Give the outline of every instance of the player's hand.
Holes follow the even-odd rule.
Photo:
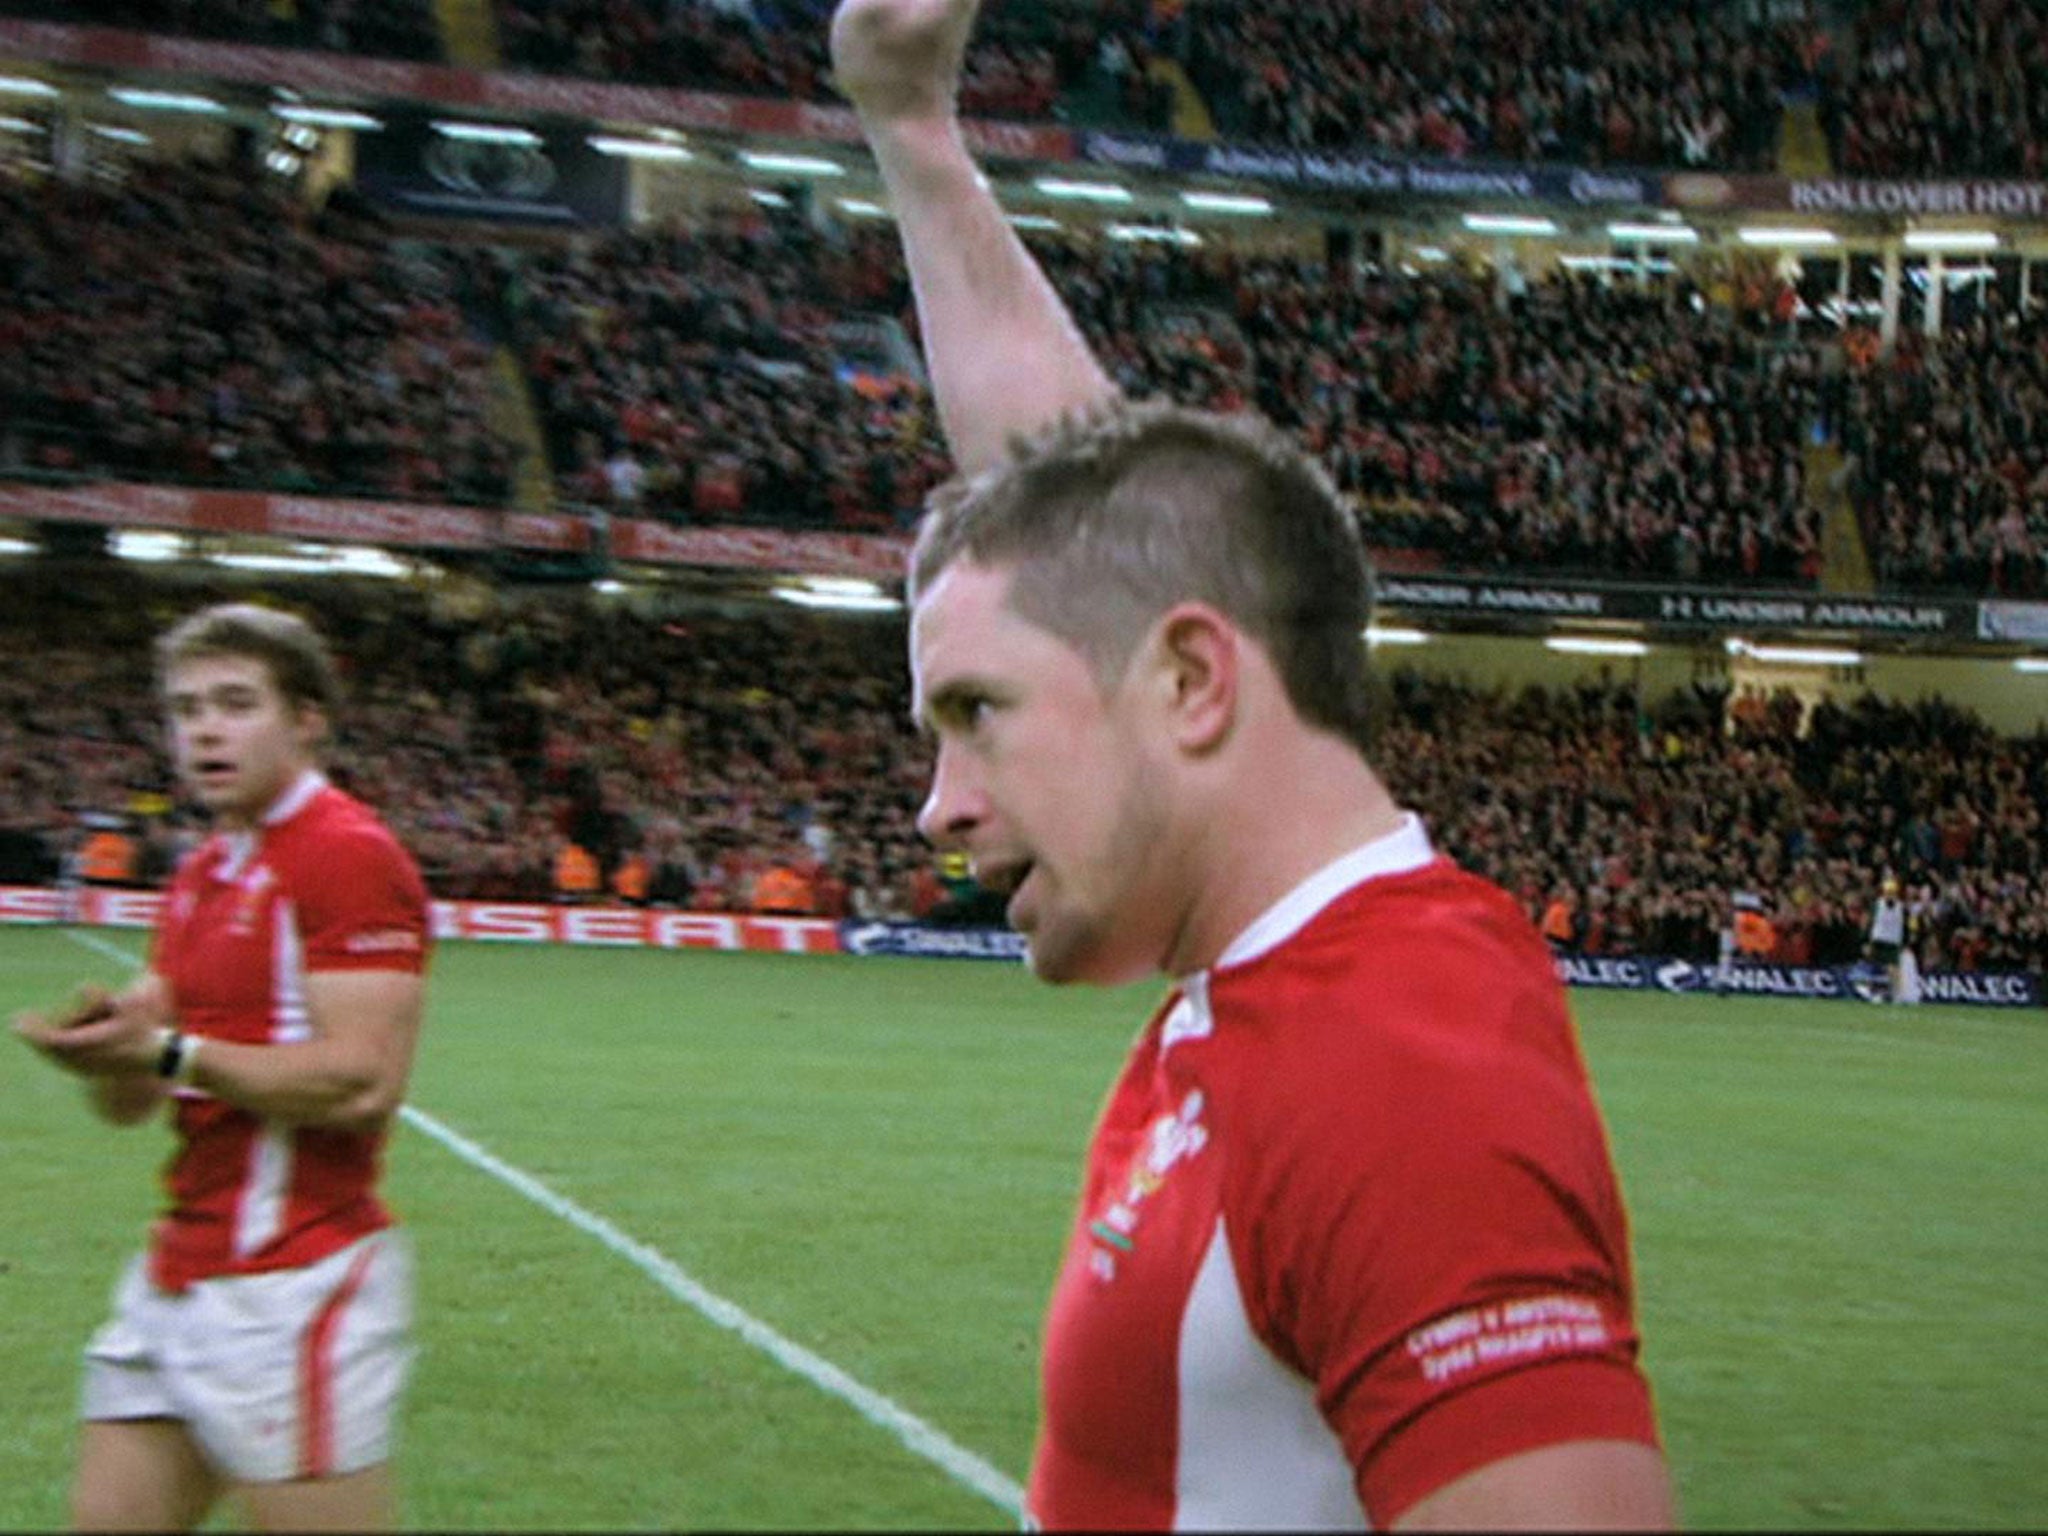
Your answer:
[[[964,53],[981,0],[841,0],[831,22],[831,58],[838,87],[870,123],[919,118],[943,118],[955,115]]]
[[[78,988],[70,1002],[51,1016],[28,1011],[15,1016],[12,1022],[16,1035],[57,1065],[82,1076],[110,1076],[155,1070],[155,1033],[160,1021],[146,999],[133,994],[113,995],[102,988],[88,984]]]

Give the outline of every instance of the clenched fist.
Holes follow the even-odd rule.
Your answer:
[[[981,0],[843,0],[832,18],[831,55],[838,85],[864,118],[876,123],[903,119],[950,117],[955,113],[964,53]]]

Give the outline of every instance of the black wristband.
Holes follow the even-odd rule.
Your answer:
[[[168,1081],[176,1076],[183,1064],[189,1039],[183,1032],[174,1028],[166,1034],[155,1068],[156,1077]]]

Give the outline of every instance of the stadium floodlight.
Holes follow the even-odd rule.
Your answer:
[[[816,156],[748,151],[741,151],[738,158],[751,169],[778,174],[835,177],[847,175],[847,168],[835,160]]]
[[[57,88],[40,79],[20,76],[0,76],[0,95],[20,95],[54,99],[61,94]]]
[[[1060,199],[1116,204],[1128,204],[1135,198],[1128,188],[1115,183],[1082,181],[1053,177],[1041,177],[1033,181],[1034,187],[1045,196]]]
[[[503,125],[444,120],[435,120],[430,125],[434,131],[448,138],[463,142],[500,144],[524,147],[538,147],[543,142],[539,134],[527,129]]]
[[[208,557],[211,564],[227,568],[268,573],[315,575],[351,574],[395,579],[411,574],[408,564],[382,549],[358,545],[335,546],[315,543],[298,543],[286,552],[222,551]]]
[[[1760,663],[1776,665],[1853,667],[1862,664],[1864,658],[1860,651],[1849,648],[1755,645],[1739,637],[1731,637],[1725,643],[1725,650],[1732,656],[1743,656]]]
[[[1978,252],[1996,249],[2000,244],[2000,236],[1993,230],[1948,230],[1926,229],[1908,231],[1903,238],[1905,249],[1922,252]]]
[[[1661,244],[1696,244],[1700,238],[1698,230],[1689,225],[1624,222],[1612,222],[1607,227],[1608,233],[1614,240]]]
[[[683,163],[696,160],[695,152],[679,143],[606,135],[592,135],[587,140],[589,147],[602,154],[629,159],[670,163]]]
[[[1677,271],[1676,265],[1667,258],[1657,257],[1643,258],[1602,255],[1566,255],[1559,258],[1559,264],[1569,270],[1590,270],[1629,273],[1644,271],[1656,274],[1667,274]]]
[[[1275,205],[1268,199],[1261,196],[1202,191],[1182,191],[1180,195],[1181,201],[1190,208],[1207,212],[1245,216],[1263,217],[1274,215]]]
[[[148,530],[117,530],[111,539],[111,551],[117,558],[140,562],[161,562],[179,559],[185,554],[186,539],[179,533]]]
[[[1007,222],[1013,227],[1021,230],[1050,232],[1062,230],[1066,226],[1060,221],[1045,215],[1012,213],[1007,215]]]
[[[363,112],[339,108],[298,105],[280,105],[272,108],[273,114],[291,123],[311,128],[346,129],[361,131],[378,131],[385,126],[383,120]]]
[[[1553,219],[1540,216],[1467,213],[1461,217],[1464,227],[1476,233],[1536,237],[1550,237],[1559,234],[1559,227]]]
[[[137,146],[146,146],[153,142],[150,136],[142,131],[130,128],[97,123],[88,125],[89,131],[96,136],[112,141]]]
[[[839,199],[836,204],[841,211],[852,217],[876,219],[888,219],[893,217],[891,211],[883,205],[868,199]]]
[[[1428,643],[1432,637],[1429,632],[1418,628],[1369,624],[1363,632],[1364,638],[1369,646],[1391,645],[1396,646],[1415,646]]]
[[[1738,237],[1742,243],[1755,246],[1796,247],[1819,247],[1839,243],[1839,237],[1833,232],[1822,228],[1797,227],[1755,226],[1738,229]]]
[[[210,115],[222,113],[228,110],[223,103],[211,97],[192,93],[163,91],[125,87],[113,87],[106,92],[111,99],[136,109]]]
[[[1632,639],[1588,636],[1556,635],[1547,637],[1544,642],[1546,648],[1561,653],[1616,657],[1641,657],[1648,654],[1649,647],[1644,641]]]
[[[771,587],[772,594],[782,600],[808,608],[860,612],[890,612],[902,608],[900,600],[883,591],[875,582],[866,579],[808,576]]]
[[[2048,674],[2048,657],[2036,656],[2017,658],[2013,663],[2014,670],[2024,674]]]
[[[1109,239],[1130,243],[1158,243],[1173,244],[1185,247],[1200,247],[1204,242],[1203,237],[1194,231],[1171,226],[1113,223],[1106,226],[1105,233]]]

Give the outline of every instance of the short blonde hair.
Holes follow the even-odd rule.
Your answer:
[[[319,633],[306,620],[287,612],[250,602],[214,605],[193,613],[159,637],[154,651],[160,692],[176,667],[199,657],[228,656],[255,659],[264,665],[285,701],[295,707],[312,706],[331,716],[340,703],[340,683],[332,655]]]
[[[958,559],[1014,568],[1011,607],[1084,654],[1105,687],[1120,675],[1150,623],[1176,602],[1198,600],[1216,608],[1266,648],[1300,717],[1364,747],[1368,720],[1363,633],[1372,607],[1372,575],[1354,513],[1327,475],[1301,448],[1263,417],[1120,399],[1015,442],[1008,460],[976,477],[950,482],[933,493],[911,557],[911,603]]]

